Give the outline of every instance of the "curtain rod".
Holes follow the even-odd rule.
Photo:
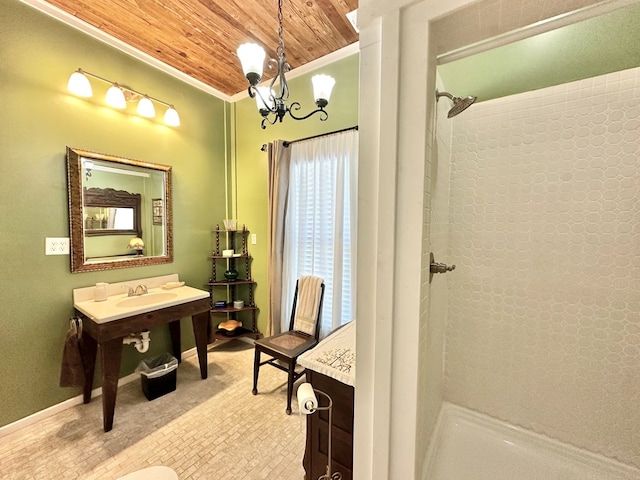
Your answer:
[[[295,140],[289,141],[284,141],[283,144],[285,148],[292,144],[295,143],[312,139],[330,135],[341,133],[347,131],[354,130],[358,130],[358,125],[346,128],[322,134],[315,135]]]
[[[316,135],[290,141],[284,141],[283,143],[284,147],[289,147],[293,143],[295,143],[312,139],[330,135],[341,133],[347,131],[354,130],[358,130],[358,125],[350,127],[330,132]],[[267,151],[267,144],[263,144],[260,151]]]

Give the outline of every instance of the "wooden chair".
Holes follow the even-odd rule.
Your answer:
[[[268,364],[288,373],[286,414],[291,414],[291,402],[294,383],[305,371],[295,372],[297,357],[314,346],[319,342],[320,320],[325,286],[321,278],[308,276],[299,278],[296,283],[296,287],[290,321],[289,330],[270,337],[256,340],[255,347],[253,386],[252,394],[257,395],[257,386],[260,366]],[[297,311],[309,308],[311,300],[317,308],[313,314],[312,323],[309,322],[311,312]],[[267,360],[261,362],[261,352],[272,357]],[[306,295],[315,296],[313,300]],[[301,300],[298,295],[306,296]]]

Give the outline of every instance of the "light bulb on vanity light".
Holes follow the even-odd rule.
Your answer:
[[[105,100],[107,104],[115,108],[122,109],[126,108],[126,101],[124,93],[118,84],[114,83],[108,90],[106,94]]]
[[[137,110],[140,115],[144,117],[151,118],[155,118],[156,114],[154,106],[151,100],[146,95],[139,99]]]
[[[164,120],[165,124],[169,126],[176,127],[180,126],[180,118],[178,113],[171,104],[166,111],[164,116]]]
[[[68,81],[67,87],[69,91],[78,96],[87,98],[92,97],[93,94],[91,85],[87,77],[80,68],[78,70],[72,73]]]

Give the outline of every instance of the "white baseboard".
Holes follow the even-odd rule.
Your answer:
[[[52,406],[4,426],[0,427],[0,438],[15,432],[30,425],[68,409],[83,403],[83,394],[77,396]],[[140,375],[136,372],[119,379],[118,384],[119,387],[139,379]],[[182,353],[182,359],[188,358],[197,354],[195,347]],[[91,399],[102,395],[102,388],[99,387],[91,391]]]

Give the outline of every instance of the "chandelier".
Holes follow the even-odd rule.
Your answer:
[[[277,72],[269,86],[258,86],[262,77],[264,61],[266,53],[262,47],[254,43],[247,43],[240,45],[237,51],[245,76],[249,82],[248,93],[251,98],[255,98],[259,112],[263,117],[261,127],[265,130],[267,123],[272,125],[283,120],[286,114],[296,120],[304,120],[319,112],[321,121],[327,120],[328,114],[324,109],[328,104],[335,81],[332,77],[323,74],[312,77],[314,96],[317,109],[303,116],[296,116],[293,112],[297,112],[301,107],[297,101],[287,105],[290,93],[285,74],[292,69],[286,59],[283,32],[282,0],[278,0],[278,19],[279,25],[278,34],[277,59],[269,59],[268,64],[269,68],[277,67]],[[277,82],[278,94],[276,95],[274,87]]]

